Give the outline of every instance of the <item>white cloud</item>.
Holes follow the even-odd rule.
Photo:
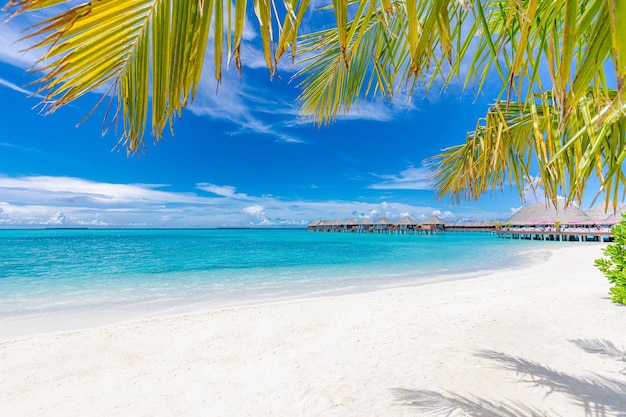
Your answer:
[[[213,184],[207,183],[199,183],[196,185],[198,189],[223,197],[224,197],[248,200],[252,198],[242,193],[236,193],[236,188],[232,186],[221,186]]]
[[[68,220],[62,212],[56,212],[50,217],[46,223],[46,224],[55,225],[60,225],[67,224]]]
[[[442,219],[448,219],[455,218],[455,214],[450,211],[442,211],[438,209],[436,211],[435,209],[432,213],[433,216],[436,216]]]
[[[4,24],[0,24],[0,62],[4,62],[22,69],[28,69],[39,59],[40,55],[39,51],[29,50],[25,49],[30,45],[19,41],[24,35],[23,28],[12,22],[4,22]]]
[[[242,211],[252,216],[261,217],[265,215],[264,207],[259,205],[254,205],[252,206],[244,207]]]
[[[21,87],[9,81],[0,78],[0,85],[8,88],[15,91],[28,95],[32,95],[34,93]]]
[[[422,167],[410,167],[396,175],[378,175],[383,181],[371,185],[367,188],[376,189],[389,189],[424,190],[432,190],[432,180],[431,182],[432,173],[429,169]]]
[[[268,218],[264,207],[260,205],[253,205],[242,208],[242,212],[250,216],[248,223],[249,226],[272,226],[272,220]],[[289,223],[285,223],[285,219],[281,219],[284,225],[290,225]],[[298,223],[291,220],[293,222],[292,225]]]
[[[215,196],[206,196],[190,193],[167,191],[164,184],[118,184],[93,181],[77,178],[44,176],[16,177],[0,176],[0,223],[5,227],[41,227],[49,225],[108,227],[171,227],[304,226],[312,220],[369,217],[373,219],[383,216],[396,220],[407,214],[415,218],[423,218],[436,213],[448,220],[463,215],[456,212],[444,212],[434,207],[423,207],[393,202],[372,203],[357,201],[316,201],[279,199],[269,195],[253,196],[237,191],[234,186],[205,183],[197,184],[197,189]],[[484,214],[476,211],[472,214],[472,219],[489,219]]]
[[[96,182],[78,178],[45,176],[12,177],[0,176],[0,190],[4,199],[15,199],[31,203],[31,200],[53,204],[62,204],[79,202],[94,205],[122,205],[132,203],[169,203],[173,202],[184,203],[196,203],[200,201],[207,203],[210,199],[200,199],[196,194],[175,193],[158,190],[166,186],[157,184],[117,184]]]
[[[222,85],[218,86],[213,74],[214,66],[212,59],[206,59],[204,69],[196,97],[188,108],[193,113],[199,116],[206,116],[216,120],[224,120],[234,124],[232,134],[253,133],[271,136],[282,142],[299,143],[303,141],[294,133],[290,133],[287,128],[293,119],[297,118],[298,110],[294,103],[284,101],[279,94],[274,93],[270,90],[240,80],[235,70],[224,71]],[[270,113],[276,116],[284,116],[283,120],[273,123],[265,121]]]

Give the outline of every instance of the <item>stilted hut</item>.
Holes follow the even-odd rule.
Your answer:
[[[351,218],[352,219],[348,219],[345,223],[346,232],[350,232],[351,233],[355,232],[358,225],[357,221],[355,219]]]
[[[374,226],[374,224],[369,218],[365,217],[361,218],[358,222],[356,231],[359,233],[367,233],[371,231]]]
[[[396,232],[402,234],[411,234],[416,232],[419,228],[419,223],[415,220],[409,216],[403,216],[396,224]]]
[[[514,214],[504,225],[498,233],[513,238],[540,240],[550,240],[571,241],[602,240],[610,235],[608,227],[604,227],[596,221],[604,222],[604,220],[591,219],[582,209],[573,205],[567,206],[565,199],[558,199],[556,206],[549,202],[542,202],[529,205],[524,207]],[[594,217],[598,216],[598,212],[592,213]]]
[[[607,210],[605,210],[605,206],[602,204],[591,209],[586,210],[585,212],[589,218],[591,223],[594,225],[606,228],[610,228],[617,223],[622,220],[622,213],[626,212],[626,206],[618,207],[615,211],[610,208]]]
[[[384,217],[379,218],[375,223],[374,221],[374,232],[377,233],[386,233],[392,230],[393,224],[388,218],[383,216]]]
[[[307,226],[307,231],[318,231],[319,226],[322,221],[320,220],[316,221],[314,221],[310,222]]]
[[[322,220],[318,226],[319,230],[319,231],[326,232],[331,232],[333,228],[333,221],[329,220]]]
[[[421,221],[421,230],[427,233],[439,233],[445,231],[445,222],[441,219],[436,216],[431,216]]]
[[[340,232],[344,231],[344,221],[340,219],[338,219],[334,221],[332,225],[332,231],[335,232]]]

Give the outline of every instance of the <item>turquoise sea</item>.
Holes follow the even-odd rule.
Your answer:
[[[452,276],[521,265],[539,249],[551,243],[504,240],[489,234],[448,233],[433,236],[313,233],[304,230],[250,229],[232,230],[0,230],[0,321],[102,311],[115,311],[124,314],[185,311],[196,306],[218,307],[278,299],[366,291],[382,287],[411,285]]]

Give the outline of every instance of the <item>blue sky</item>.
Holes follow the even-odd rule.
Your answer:
[[[416,95],[409,103],[401,98],[391,106],[382,102],[362,102],[358,110],[341,117],[331,126],[320,128],[301,119],[294,100],[299,92],[288,61],[283,62],[278,76],[271,81],[255,43],[259,38],[250,24],[245,37],[243,78],[229,68],[217,95],[210,56],[205,64],[205,73],[196,99],[175,124],[175,138],[168,134],[156,145],[149,143],[145,154],[128,157],[124,149],[115,148],[118,137],[114,132],[101,136],[104,107],[76,128],[100,97],[93,93],[46,117],[34,110],[40,99],[28,96],[36,87],[26,85],[35,78],[24,73],[37,57],[37,51],[19,52],[26,44],[15,44],[27,22],[23,18],[0,25],[0,95],[3,110],[0,115],[0,227],[90,226],[94,227],[302,227],[312,220],[387,216],[394,221],[406,214],[418,219],[435,214],[450,221],[467,220],[504,220],[522,204],[516,193],[509,190],[485,196],[478,202],[456,205],[445,199],[437,202],[422,161],[438,153],[442,148],[464,142],[466,132],[473,129],[478,118],[483,116],[497,93],[488,89],[477,98],[471,90],[463,94],[455,86],[443,94],[433,91],[426,99]]]

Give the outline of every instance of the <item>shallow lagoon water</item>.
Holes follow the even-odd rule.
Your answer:
[[[390,235],[327,233],[311,233],[303,230],[265,229],[161,230],[0,230],[0,318],[6,319],[105,310],[152,312],[159,311],[182,311],[196,305],[217,307],[254,302],[349,292],[358,292],[393,286],[412,285],[491,270],[520,266],[532,261],[541,247],[552,247],[560,242],[534,242],[500,239],[489,233],[448,233],[436,235]]]

